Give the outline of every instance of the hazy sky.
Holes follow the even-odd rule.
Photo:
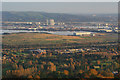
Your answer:
[[[116,2],[120,1],[120,0],[0,0],[3,2]]]
[[[118,3],[116,2],[3,2],[2,5],[2,10],[5,11],[38,11],[42,12],[43,10],[43,12],[58,13],[64,13],[79,14],[89,14],[87,13],[91,14],[102,13],[108,14],[107,13],[109,14],[110,13],[117,13],[118,11],[117,12],[118,8]]]

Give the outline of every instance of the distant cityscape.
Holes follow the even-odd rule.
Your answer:
[[[112,23],[100,22],[68,22],[70,23],[64,22],[55,22],[55,20],[53,19],[46,19],[46,22],[11,22],[5,21],[1,24],[3,25],[2,29],[13,30],[31,30],[35,31],[38,30],[53,31],[81,31],[79,30],[84,31],[99,32],[113,32],[118,33],[118,27],[116,22],[116,24]]]

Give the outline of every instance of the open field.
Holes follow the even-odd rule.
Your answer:
[[[105,34],[101,36],[97,36],[99,35],[93,37],[91,36],[71,36],[57,35],[51,34],[35,33],[15,33],[11,34],[3,35],[2,40],[3,43],[1,44],[5,45],[14,46],[18,46],[23,45],[21,46],[28,45],[26,46],[39,45],[50,45],[65,44],[75,44],[73,43],[78,44],[82,44],[95,43],[110,42],[114,42],[118,40],[118,38],[117,34],[109,33],[103,33]]]

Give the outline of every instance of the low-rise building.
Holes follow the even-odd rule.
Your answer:
[[[77,32],[72,34],[75,36],[87,36],[85,35],[91,36],[95,36],[95,34],[91,32]]]

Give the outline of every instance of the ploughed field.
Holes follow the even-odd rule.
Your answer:
[[[104,43],[111,42],[115,42],[119,39],[118,38],[117,34],[111,33],[102,33],[102,35],[100,36],[101,33],[97,33],[96,36],[73,36],[57,35],[52,34],[38,33],[14,33],[10,34],[4,35],[2,37],[2,43],[3,47],[6,46],[30,46],[34,45],[38,46],[42,46],[42,45],[47,47],[49,45],[63,45],[63,43],[65,47],[66,44],[72,44],[70,45],[79,44],[85,44],[85,45],[89,44]]]

